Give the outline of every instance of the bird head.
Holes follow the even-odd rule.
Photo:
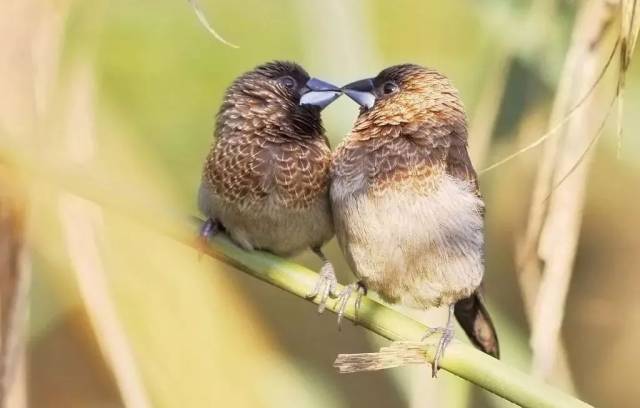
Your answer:
[[[359,118],[356,124],[356,128],[370,126],[402,126],[408,124],[418,124],[432,121],[438,123],[446,122],[451,119],[461,123],[465,123],[464,110],[457,91],[446,77],[437,71],[414,64],[404,64],[390,67],[383,70],[376,77],[359,80],[342,87],[343,92],[361,106]]]
[[[292,62],[274,61],[259,66],[237,78],[226,92],[218,118],[218,126],[227,126],[245,131],[266,131],[266,133],[277,132],[281,135],[306,136],[322,132],[319,112],[341,95],[340,88],[316,78],[312,78],[301,66]]]

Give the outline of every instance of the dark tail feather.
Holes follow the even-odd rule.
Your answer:
[[[499,358],[499,345],[496,331],[480,293],[477,291],[468,298],[460,300],[455,304],[454,313],[457,320],[475,347],[496,358]]]

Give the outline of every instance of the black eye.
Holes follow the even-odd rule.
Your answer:
[[[295,79],[289,76],[286,76],[279,79],[280,83],[281,83],[286,87],[290,89],[292,89],[296,87],[296,83]]]
[[[397,91],[398,89],[398,85],[395,83],[391,81],[387,82],[383,85],[383,93],[386,94],[391,94]]]

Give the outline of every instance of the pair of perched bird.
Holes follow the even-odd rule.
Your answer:
[[[223,228],[238,245],[248,250],[261,249],[286,257],[310,247],[324,261],[315,290],[309,296],[320,296],[320,312],[330,296],[338,297],[339,320],[352,294],[357,293],[356,310],[360,296],[368,289],[375,290],[385,301],[422,309],[445,305],[450,309],[446,326],[427,333],[441,332],[433,370],[435,376],[439,360],[453,336],[453,315],[457,319],[475,346],[497,358],[499,353],[496,333],[479,291],[484,271],[484,205],[478,189],[477,177],[468,155],[466,117],[457,91],[445,76],[434,70],[411,64],[393,66],[382,71],[376,77],[357,81],[340,88],[310,76],[296,63],[276,61],[262,65],[236,79],[227,91],[217,117],[214,143],[205,163],[199,194],[199,207],[208,218],[201,231],[204,239]],[[321,121],[320,111],[344,93],[360,105],[360,112],[351,132],[332,154]],[[335,234],[344,254],[358,281],[337,294],[335,272],[320,248]]]

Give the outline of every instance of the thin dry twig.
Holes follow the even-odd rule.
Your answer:
[[[612,49],[606,62],[601,69],[599,74],[592,84],[582,97],[567,111],[563,117],[552,125],[547,132],[537,138],[537,139],[495,163],[479,171],[479,174],[483,174],[503,165],[524,153],[544,143],[547,139],[555,134],[567,124],[591,96],[606,73],[614,57],[619,46],[619,41],[616,41]]]
[[[197,0],[187,0],[193,9],[197,17],[200,22],[214,37],[215,38],[222,43],[232,48],[239,48],[239,46],[231,43],[226,40],[212,27],[207,18],[205,14],[201,8]]]
[[[551,189],[548,196],[545,199],[546,202],[551,196],[569,177],[577,169],[600,138],[603,133],[616,101],[620,104],[620,100],[616,94],[612,99],[602,120],[600,125],[595,134],[591,139],[583,151],[570,168]]]

